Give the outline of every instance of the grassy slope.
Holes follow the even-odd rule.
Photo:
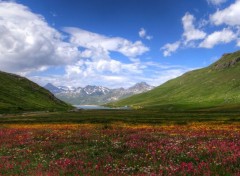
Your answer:
[[[110,105],[117,106],[123,106],[127,105],[135,107],[139,107],[165,109],[171,110],[172,109],[186,109],[223,107],[226,108],[240,107],[240,61],[228,67],[228,63],[232,63],[232,61],[240,57],[240,51],[228,55],[224,55],[220,60],[213,64],[208,67],[201,69],[192,71],[172,80],[171,80],[149,92],[137,95],[131,97],[112,104]]]
[[[61,101],[57,99],[48,91],[34,83],[25,78],[16,75],[10,74],[4,72],[0,72],[0,113],[5,112],[10,112],[29,111],[56,110],[65,110],[69,108],[70,108],[70,106]]]

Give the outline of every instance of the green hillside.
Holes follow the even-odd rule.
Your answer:
[[[141,94],[133,96],[111,104],[113,106],[131,106],[137,108],[155,108],[169,110],[183,110],[188,109],[211,108],[223,108],[227,109],[240,107],[240,51],[236,51],[238,52],[223,55],[221,59],[209,66],[205,68],[192,71],[188,72],[181,76],[177,78],[173,79],[158,87],[146,93]]]
[[[65,110],[71,108],[71,106],[70,106],[54,97],[55,96],[48,91],[34,83],[23,77],[18,76],[16,75],[3,72],[0,72],[0,113],[7,113],[25,111],[43,111],[50,110],[48,111],[61,110]]]

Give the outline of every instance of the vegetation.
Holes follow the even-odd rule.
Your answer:
[[[26,79],[15,75],[0,72],[0,165],[0,175],[240,175],[240,111],[239,107],[240,101],[240,78],[238,78],[240,52],[228,55],[224,55],[222,59],[206,68],[190,72],[151,91],[116,103],[115,105],[133,105],[137,110],[132,109],[118,110],[79,110],[74,112],[64,111],[46,112],[54,110],[66,110],[72,107],[57,99],[49,92]],[[22,112],[24,111],[36,111],[34,112]]]
[[[159,110],[97,110],[80,110],[77,112],[54,112],[42,113],[40,112],[32,113],[10,114],[0,115],[0,124],[34,124],[39,123],[43,124],[56,123],[60,124],[72,123],[78,124],[79,123],[93,123],[106,124],[106,125],[117,122],[135,124],[170,124],[187,124],[193,122],[205,122],[218,121],[224,123],[240,122],[240,118],[239,111],[223,112],[214,111],[210,111],[180,112],[163,112]]]
[[[228,110],[237,109],[240,107],[240,76],[239,78],[240,70],[240,51],[230,54],[225,54],[220,60],[206,68],[191,71],[175,79],[171,80],[160,86],[148,92],[133,96],[110,104],[110,106],[131,106],[134,108],[155,108],[165,110],[179,110],[202,109],[224,109]]]
[[[66,110],[70,108],[71,108],[71,106],[55,98],[53,94],[43,88],[23,77],[18,76],[16,75],[3,72],[0,72],[0,83],[1,81],[0,88],[0,113],[7,113],[27,111],[45,111]]]
[[[7,114],[0,115],[0,164],[0,175],[240,175],[240,127],[240,116],[238,111],[224,112],[211,111],[173,112],[164,112],[156,110],[143,110],[80,110],[77,112],[62,112]]]
[[[143,124],[137,125],[133,125],[118,123],[109,125],[99,124],[42,124],[28,125],[10,124],[0,126],[0,175],[240,175],[240,137],[239,124],[221,124],[213,122],[209,123],[202,123],[191,123],[187,125],[173,125],[169,126],[147,125]]]

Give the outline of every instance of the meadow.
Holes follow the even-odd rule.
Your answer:
[[[0,120],[0,175],[69,175],[240,175],[240,120],[238,112],[193,112],[165,113],[156,111],[108,110],[83,111],[83,110],[78,112],[27,113],[21,114],[1,115]]]

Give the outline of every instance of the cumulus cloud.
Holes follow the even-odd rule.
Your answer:
[[[191,14],[189,13],[187,13],[183,16],[182,21],[184,31],[183,36],[185,40],[185,43],[188,43],[189,41],[198,40],[205,38],[206,34],[206,33],[198,29],[197,30],[195,26],[194,25],[195,17]]]
[[[239,21],[240,13],[240,0],[236,0],[236,2],[232,4],[228,7],[222,10],[218,10],[217,12],[210,16],[210,21],[216,25],[227,24],[225,25],[235,26],[240,25],[240,19]]]
[[[139,32],[139,37],[143,38],[144,39],[151,40],[153,37],[149,35],[147,35],[147,31],[143,28],[141,28]]]
[[[201,40],[205,38],[207,34],[203,31],[199,29],[196,28],[194,24],[195,20],[195,18],[192,14],[188,13],[187,13],[182,17],[182,21],[183,29],[184,31],[182,35],[182,39],[173,43],[167,43],[160,49],[163,50],[163,54],[165,57],[170,56],[171,56],[172,53],[177,51],[181,46],[194,47],[195,45],[195,41]],[[201,23],[203,22],[202,20]],[[206,23],[205,21],[204,23]]]
[[[177,50],[180,46],[181,42],[180,44],[180,41],[178,41],[174,43],[169,43],[165,45],[160,49],[163,50],[163,54],[165,57],[170,56],[171,56],[171,54]]]
[[[215,45],[220,44],[229,43],[233,41],[236,41],[236,45],[239,46],[239,44],[238,39],[240,35],[239,32],[240,23],[239,19],[240,15],[240,0],[237,0],[229,6],[221,10],[217,10],[216,12],[209,16],[209,18],[210,22],[216,26],[225,25],[227,26],[220,31],[216,31],[211,34],[210,34],[201,42],[199,46],[201,47],[208,48],[213,48]]]
[[[65,27],[63,30],[69,34],[71,35],[70,40],[71,43],[79,47],[87,48],[88,49],[93,49],[91,48],[97,49],[97,48],[108,51],[115,51],[120,53],[128,57],[135,57],[149,51],[149,48],[144,45],[141,41],[132,42],[126,39],[119,37],[109,37],[95,33],[84,30],[79,28],[69,27]]]
[[[223,29],[222,31],[218,31],[214,32],[206,37],[204,41],[200,43],[200,45],[198,46],[205,48],[213,48],[215,45],[223,43],[228,43],[236,39],[237,36],[229,29]]]
[[[208,3],[213,5],[218,6],[226,2],[228,0],[207,0]]]
[[[82,76],[82,77],[86,77],[93,74],[101,74],[107,72],[115,73],[119,73],[121,71],[124,64],[116,60],[110,59],[112,60],[100,60],[96,61],[88,60],[80,60],[76,63],[75,64],[66,66],[66,69],[65,69],[68,76],[75,75],[73,74],[78,74]]]
[[[143,68],[137,56],[141,55],[149,50],[143,43],[139,41],[133,42],[123,38],[117,37],[109,37],[99,34],[87,31],[82,29],[70,27],[67,27],[63,29],[66,33],[70,34],[70,43],[78,47],[82,48],[81,57],[82,59],[76,63],[72,65],[68,65],[65,70],[67,76],[73,79],[77,77],[85,80],[84,83],[90,82],[85,79],[89,79],[96,83],[101,80],[101,83],[106,85],[106,81],[111,78],[112,83],[119,84],[120,79],[122,81],[124,77],[130,77],[127,79],[132,79],[134,75],[142,74]],[[115,51],[122,54],[129,58],[130,63],[124,63],[110,57],[111,52]],[[116,80],[112,80],[112,78],[116,78]],[[127,82],[121,82],[122,83],[127,84]]]
[[[186,72],[194,68],[187,68],[180,66],[169,65],[152,62],[142,62],[138,64],[134,63],[130,64],[121,64],[122,68],[116,71],[116,65],[118,68],[118,61],[113,61],[111,66],[110,64],[108,70],[112,69],[116,72],[112,73],[101,70],[101,67],[97,68],[99,64],[90,61],[86,62],[79,61],[77,64],[68,66],[66,69],[68,74],[63,75],[53,75],[42,77],[36,76],[32,76],[28,78],[43,85],[49,82],[59,86],[63,85],[74,86],[98,85],[114,88],[124,87],[128,87],[133,85],[138,82],[144,81],[152,85],[157,86],[171,79],[181,75]],[[88,65],[87,69],[82,69],[83,65]]]
[[[58,83],[58,85],[79,85],[79,82],[85,85],[88,84],[110,85],[109,80],[111,81],[111,85],[129,84],[137,80],[132,77],[141,77],[145,68],[138,57],[150,50],[140,41],[133,42],[121,37],[110,37],[77,28],[64,28],[65,34],[50,26],[41,15],[33,13],[28,7],[14,2],[0,1],[0,69],[5,71],[25,74],[29,78],[39,83],[46,82]],[[49,73],[53,73],[56,66],[62,68],[61,72],[66,72],[59,75],[54,75],[46,77],[30,76],[31,75],[38,75],[38,71],[44,71],[48,69]],[[111,52],[117,52],[129,58],[129,63],[124,63],[116,58],[110,58]]]
[[[79,54],[78,49],[69,43],[63,42],[61,34],[56,30],[48,25],[43,17],[40,15],[32,13],[28,7],[12,2],[0,1],[0,63],[1,61],[0,69],[2,70],[16,72],[26,72],[37,69],[39,70],[43,70],[52,65],[59,65],[68,63],[74,60]]]
[[[154,85],[159,85],[171,78],[178,76],[189,70],[181,67],[171,67],[151,62],[143,62],[138,57],[150,50],[140,41],[132,41],[119,37],[110,37],[77,28],[64,28],[64,31],[68,33],[67,38],[65,38],[66,34],[61,33],[56,29],[50,26],[46,21],[43,16],[34,13],[26,6],[13,2],[0,1],[0,70],[22,73],[32,73],[27,75],[30,79],[43,85],[49,82],[59,85],[80,86],[91,84],[102,85],[112,87],[129,86],[141,81],[145,81]],[[124,63],[117,59],[110,57],[112,52],[117,52],[129,58],[129,63]],[[173,44],[166,45],[165,49],[168,50],[165,55],[169,55],[173,52],[176,51],[180,44],[180,41]],[[43,71],[48,69],[49,76],[37,76],[39,71]],[[61,68],[62,73],[58,75],[54,75],[56,66]],[[152,39],[145,31],[142,35],[145,39]]]
[[[237,0],[228,6],[221,10],[217,10],[213,14],[209,15],[209,19],[201,19],[197,25],[194,25],[195,21],[195,17],[190,13],[186,13],[182,18],[182,22],[184,31],[182,35],[182,39],[180,41],[180,45],[178,42],[172,43],[168,43],[161,48],[164,56],[169,56],[183,45],[186,48],[192,48],[196,47],[203,48],[212,48],[219,44],[226,44],[232,42],[236,42],[236,46],[240,47],[240,19],[239,21],[240,13],[240,0]],[[213,27],[213,32],[209,34],[206,33],[202,30],[195,27],[196,26],[200,26],[207,30],[210,24],[212,29]],[[219,5],[227,1],[225,0],[208,0],[208,2],[214,5]]]

